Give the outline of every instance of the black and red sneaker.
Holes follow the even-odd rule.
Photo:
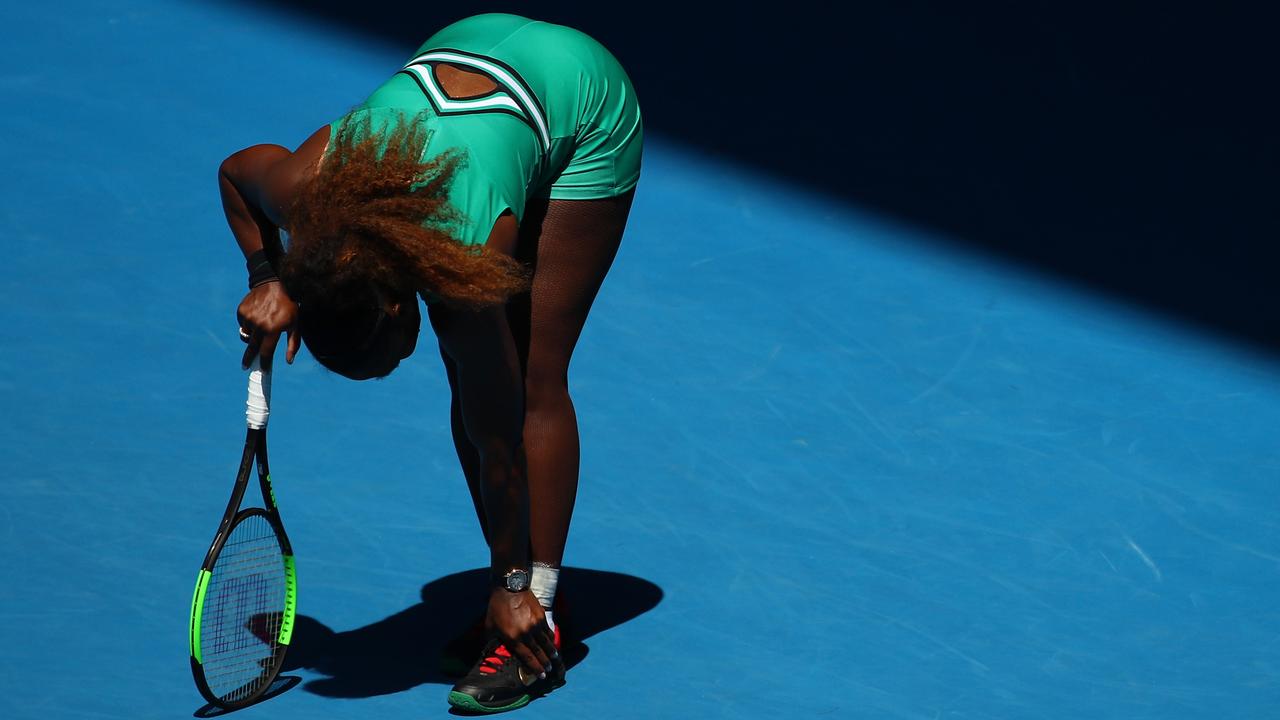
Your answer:
[[[479,661],[464,678],[455,685],[449,694],[448,703],[459,710],[477,713],[495,713],[518,709],[526,705],[534,698],[547,693],[563,685],[565,681],[564,664],[558,659],[553,662],[553,669],[544,680],[527,671],[496,637],[486,645]],[[560,635],[558,627],[554,637],[557,648],[560,643]]]
[[[438,668],[443,675],[452,678],[462,678],[471,670],[473,661],[484,648],[489,635],[485,625],[485,616],[481,614],[457,635],[450,639],[442,649],[437,662]],[[563,594],[555,599],[554,608],[556,619],[555,640],[557,647],[561,648],[561,628],[568,628],[567,637],[571,637],[573,629],[571,611]],[[573,657],[574,651],[570,650],[569,657]]]

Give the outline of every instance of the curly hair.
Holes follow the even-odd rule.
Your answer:
[[[374,133],[368,116],[358,119],[354,113],[343,120],[317,173],[300,187],[288,212],[290,245],[280,272],[291,296],[303,306],[312,300],[337,309],[365,303],[373,290],[392,297],[420,291],[454,307],[476,308],[497,304],[528,288],[528,271],[512,258],[481,246],[464,246],[448,230],[465,221],[446,201],[455,171],[465,159],[456,151],[423,160],[429,132],[415,118],[401,119],[388,133]]]

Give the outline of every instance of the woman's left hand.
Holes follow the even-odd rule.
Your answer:
[[[540,677],[553,670],[554,664],[560,662],[559,654],[554,644],[553,634],[546,622],[544,611],[531,591],[511,592],[501,587],[492,589],[485,625],[501,639],[508,649],[528,671]]]
[[[280,282],[273,281],[252,288],[237,307],[237,317],[240,327],[241,338],[247,345],[242,361],[242,368],[247,369],[255,356],[261,357],[263,371],[271,371],[272,359],[281,332],[287,332],[286,362],[292,363],[300,346],[301,338],[296,329],[298,307],[289,296]]]

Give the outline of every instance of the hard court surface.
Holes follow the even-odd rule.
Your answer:
[[[801,191],[678,144],[651,127],[643,177],[626,239],[583,337],[570,375],[584,434],[583,478],[564,580],[585,637],[567,687],[519,712],[526,718],[1270,718],[1280,701],[1280,463],[1274,438],[1280,419],[1276,361],[986,257],[964,255],[922,229]],[[0,278],[0,719],[188,718],[202,706],[187,671],[186,626],[194,574],[225,502],[243,437],[244,378],[233,310],[243,293],[244,267],[220,214],[214,172],[224,155],[258,141],[292,145],[363,97],[413,49],[383,47],[292,18],[219,2],[70,0],[0,6],[0,237],[7,266]],[[308,356],[276,373],[271,442],[276,488],[298,557],[300,621],[292,669],[300,685],[238,715],[272,720],[443,717],[448,686],[428,657],[445,632],[470,620],[473,573],[487,559],[449,439],[445,379],[428,337],[420,352],[387,380],[355,384],[325,372]]]

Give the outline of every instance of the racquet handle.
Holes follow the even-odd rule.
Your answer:
[[[248,384],[248,393],[246,405],[246,416],[248,427],[252,429],[264,429],[268,424],[271,387],[271,374],[262,370],[260,366],[260,357],[255,357],[251,363]]]

